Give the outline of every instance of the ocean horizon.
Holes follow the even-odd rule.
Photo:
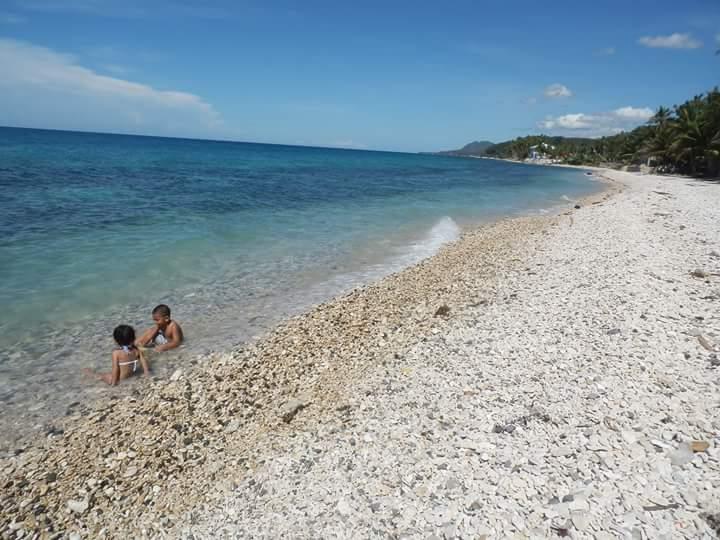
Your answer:
[[[136,133],[95,131],[93,130],[73,130],[49,128],[39,128],[5,125],[0,125],[0,130],[18,130],[57,133],[89,135],[145,138],[154,139],[165,139],[171,141],[187,141],[232,144],[242,144],[300,148],[335,150],[351,150],[356,151],[407,154],[413,155],[417,154],[434,155],[438,153],[427,151],[416,151],[418,152],[371,148],[336,145],[327,146],[297,143],[296,144],[282,143],[273,143],[257,141],[248,141],[232,139],[182,136],[157,135]]]
[[[124,322],[140,330],[151,324],[150,311],[158,303],[168,303],[186,331],[187,343],[178,351],[163,356],[152,368],[162,376],[205,353],[227,350],[256,337],[280,321],[328,299],[419,262],[457,238],[464,228],[520,214],[543,212],[601,188],[579,170],[410,153],[16,128],[0,128],[0,304],[0,405],[3,410],[2,430],[9,440],[43,426],[72,401],[92,398],[110,390],[82,377],[81,368],[109,369],[113,327]],[[111,391],[121,393],[134,383],[127,381]]]

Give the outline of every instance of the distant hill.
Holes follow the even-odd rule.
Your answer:
[[[495,143],[488,141],[474,141],[467,144],[460,149],[454,150],[436,152],[436,154],[441,155],[473,156],[480,156],[485,155],[486,150],[494,145]]]

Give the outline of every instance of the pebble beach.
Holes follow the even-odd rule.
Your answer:
[[[608,189],[550,215],[509,219],[468,231],[427,260],[285,321],[260,340],[234,351],[198,358],[177,368],[168,378],[134,382],[127,392],[96,403],[73,403],[41,437],[25,440],[0,458],[0,537],[5,538],[594,538],[716,538],[720,522],[720,183],[600,170]]]

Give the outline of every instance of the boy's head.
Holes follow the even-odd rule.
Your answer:
[[[117,344],[121,346],[130,346],[134,343],[135,339],[135,332],[132,326],[126,325],[119,325],[114,329],[113,336]]]
[[[171,312],[169,307],[164,304],[160,304],[153,309],[152,314],[153,321],[156,323],[159,328],[163,329],[170,323],[171,317]]]

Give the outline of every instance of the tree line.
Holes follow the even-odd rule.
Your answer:
[[[547,157],[567,164],[608,166],[612,167],[645,164],[661,172],[687,174],[694,176],[717,176],[720,172],[720,91],[716,88],[706,93],[698,95],[680,105],[659,108],[647,123],[631,131],[595,139],[556,137],[542,135],[522,137],[492,146],[484,151],[487,156],[515,159],[524,159],[529,156],[532,147],[537,146]]]

